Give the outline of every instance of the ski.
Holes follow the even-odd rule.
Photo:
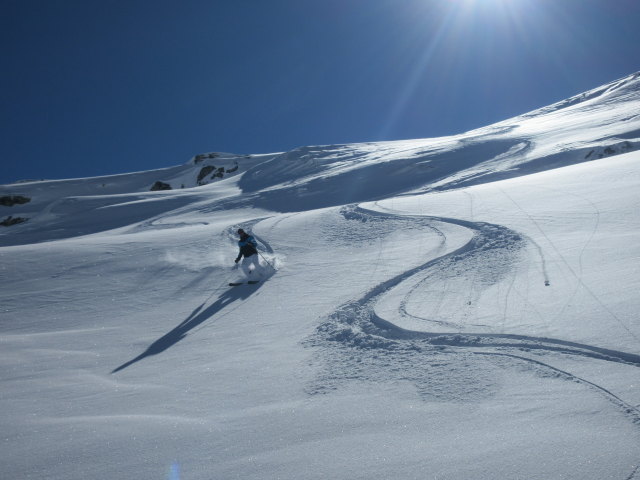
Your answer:
[[[239,286],[245,284],[244,282],[232,282],[228,284],[230,285],[228,286]],[[256,280],[252,280],[247,282],[246,283],[246,284],[251,285],[259,283],[260,282]]]

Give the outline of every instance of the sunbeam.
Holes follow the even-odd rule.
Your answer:
[[[461,124],[460,118],[481,116],[483,125],[514,112],[508,111],[509,98],[505,98],[505,91],[515,90],[527,98],[541,84],[553,88],[552,82],[576,83],[576,75],[566,57],[570,46],[579,37],[582,48],[573,47],[571,54],[579,58],[595,48],[593,37],[571,21],[570,10],[556,2],[524,0],[448,0],[438,12],[438,22],[433,22],[434,10],[417,10],[409,30],[412,42],[401,60],[405,66],[404,77],[397,90],[380,125],[379,138],[384,139],[393,137],[398,125],[409,121],[420,122],[425,136],[432,135],[435,128],[441,134],[446,125]],[[495,104],[495,112],[486,112],[482,118],[487,102]],[[531,60],[524,68],[519,60],[524,54]],[[531,75],[531,70],[539,72],[535,80]],[[451,134],[460,133],[464,130],[446,132]]]
[[[404,113],[405,109],[423,80],[428,70],[430,62],[436,52],[442,45],[446,37],[454,22],[455,16],[455,9],[449,9],[445,16],[426,47],[423,51],[413,63],[414,64],[403,88],[399,91],[390,111],[381,128],[379,135],[380,138],[386,138],[398,120]]]

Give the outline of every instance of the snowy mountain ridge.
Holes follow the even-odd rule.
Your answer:
[[[32,219],[31,224],[22,226],[25,231],[41,221],[39,207],[51,213],[51,202],[64,202],[64,196],[104,198],[101,207],[108,206],[113,195],[127,194],[150,201],[155,197],[147,193],[156,181],[175,189],[187,190],[174,195],[184,199],[189,196],[199,199],[203,193],[190,190],[225,178],[242,175],[238,184],[244,196],[258,197],[265,207],[279,211],[303,210],[370,200],[386,196],[455,188],[527,174],[632,151],[640,147],[640,116],[638,107],[640,95],[640,72],[627,77],[542,109],[461,135],[432,139],[328,146],[302,147],[282,154],[244,155],[213,153],[197,155],[184,165],[153,171],[83,179],[20,183],[0,187],[1,196],[22,195],[34,197],[29,205],[15,210],[15,214]],[[366,182],[366,189],[353,187]]]
[[[181,478],[434,479],[640,479],[640,455],[640,264],[640,76],[635,74],[551,106],[464,134],[432,139],[306,147],[266,155],[200,154],[182,165],[158,170],[92,178],[19,183],[0,186],[0,210],[11,225],[0,228],[0,431],[4,432],[0,460],[7,477],[43,479]],[[238,227],[250,231],[257,240],[263,277],[254,285],[228,286],[245,277],[235,266]]]

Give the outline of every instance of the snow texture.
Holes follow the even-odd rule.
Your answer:
[[[302,147],[289,152],[246,156],[208,152],[174,168],[95,178],[24,182],[0,186],[1,197],[23,196],[30,202],[0,206],[5,215],[27,220],[0,229],[0,424],[2,477],[40,479],[182,478],[507,479],[640,479],[640,195],[640,73],[555,104],[478,130],[450,137],[379,143]],[[234,267],[237,228],[253,232],[268,279],[255,285],[227,286],[242,276]],[[171,190],[150,191],[157,181],[173,186]]]

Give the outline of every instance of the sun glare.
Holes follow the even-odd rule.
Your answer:
[[[529,0],[451,0],[451,4],[459,10],[458,13],[464,15],[487,15],[491,16],[495,19],[513,18],[514,16],[518,16],[519,11],[528,8]]]
[[[484,85],[486,95],[499,95],[491,86],[509,78],[516,78],[519,72],[509,68],[521,58],[529,58],[532,64],[551,65],[559,75],[570,75],[566,71],[565,60],[555,47],[568,38],[579,38],[582,34],[567,16],[567,10],[552,0],[443,0],[424,8],[424,22],[419,22],[417,16],[412,31],[415,48],[407,52],[410,68],[406,71],[403,87],[395,92],[393,105],[381,126],[381,136],[385,137],[418,100],[426,97],[434,98],[454,106],[460,96],[469,88],[469,84]],[[459,113],[452,109],[441,113],[441,118]]]

